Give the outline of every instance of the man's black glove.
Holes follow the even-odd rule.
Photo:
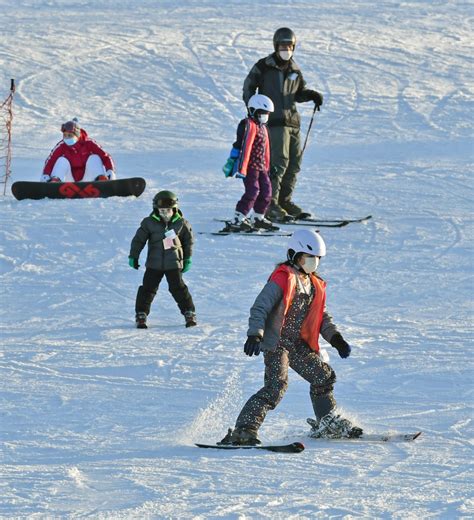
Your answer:
[[[341,334],[337,333],[331,338],[330,344],[333,347],[338,351],[339,355],[342,358],[348,358],[351,352],[351,347],[344,339]]]
[[[323,103],[323,95],[316,91],[312,91],[312,96],[311,98],[314,102],[317,107],[321,106]]]
[[[261,338],[258,336],[249,336],[246,341],[244,347],[244,351],[246,355],[250,356],[254,355],[258,356],[260,352],[260,348]]]

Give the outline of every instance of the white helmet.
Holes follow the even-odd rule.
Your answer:
[[[252,117],[257,110],[261,110],[267,112],[274,112],[274,105],[271,99],[265,95],[259,94],[254,94],[249,100],[247,107]]]
[[[326,245],[319,233],[311,229],[300,229],[295,231],[288,241],[287,250],[288,248],[288,258],[291,262],[297,253],[305,253],[314,256],[322,257],[326,255]]]

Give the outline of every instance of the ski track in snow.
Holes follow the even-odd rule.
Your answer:
[[[120,177],[141,175],[148,183],[141,198],[68,201],[17,201],[9,194],[0,200],[1,373],[0,400],[1,518],[267,518],[272,519],[381,518],[473,518],[472,469],[472,293],[473,285],[472,82],[472,5],[462,1],[353,2],[267,2],[202,0],[181,2],[60,0],[0,1],[4,21],[0,53],[0,88],[7,89],[11,76],[17,80],[13,130],[13,180],[37,180],[45,158],[58,139],[59,124],[77,114],[89,133],[113,155]],[[307,384],[292,372],[287,396],[260,429],[266,442],[303,441],[307,449],[299,455],[198,450],[193,443],[217,441],[231,427],[245,399],[262,385],[262,358],[248,359],[242,353],[249,307],[277,261],[284,260],[286,238],[197,236],[192,269],[185,276],[197,306],[199,327],[187,330],[164,281],[153,305],[147,332],[133,328],[134,297],[143,274],[127,267],[129,242],[159,188],[177,190],[182,209],[196,231],[219,229],[213,218],[231,215],[242,189],[241,182],[223,177],[221,170],[244,112],[240,94],[244,77],[256,61],[271,51],[271,35],[282,24],[294,28],[298,37],[296,56],[309,87],[324,92],[324,106],[316,115],[294,198],[323,218],[374,216],[371,221],[338,229],[320,229],[329,247],[320,272],[328,282],[328,309],[354,349],[349,360],[342,360],[328,347],[337,376],[336,397],[343,412],[370,432],[424,431],[414,443],[371,443],[315,441],[307,438],[306,417],[312,416]],[[299,104],[304,138],[313,107]]]

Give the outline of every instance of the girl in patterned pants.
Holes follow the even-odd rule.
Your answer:
[[[257,433],[268,411],[274,409],[281,400],[288,386],[288,367],[292,368],[310,384],[310,396],[316,418],[317,426],[313,427],[312,436],[333,438],[338,437],[357,437],[362,435],[362,429],[355,426],[337,412],[333,391],[336,376],[331,366],[321,359],[318,340],[320,335],[337,350],[341,358],[348,358],[351,348],[336,327],[326,309],[326,284],[315,272],[321,259],[326,253],[326,246],[321,236],[313,230],[297,230],[289,240],[287,251],[287,261],[277,267],[256,299],[250,311],[249,326],[244,351],[248,356],[257,355],[263,350],[265,366],[264,386],[247,401],[237,419],[235,429],[230,429],[221,444],[253,445],[260,444]]]

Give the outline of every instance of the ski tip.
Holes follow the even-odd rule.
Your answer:
[[[413,440],[415,440],[419,437],[421,436],[422,432],[420,431],[416,433],[413,436]]]

